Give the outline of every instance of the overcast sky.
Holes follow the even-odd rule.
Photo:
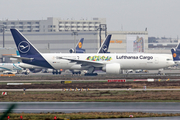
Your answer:
[[[91,20],[95,17],[102,18],[106,18],[107,28],[108,26],[108,31],[144,31],[147,26],[149,36],[162,37],[171,37],[176,38],[178,35],[180,38],[180,0],[0,0],[0,20],[6,20],[4,19],[15,20],[19,19],[24,20],[36,20],[47,19],[47,17],[57,17],[63,19],[72,19],[76,20],[85,19]]]

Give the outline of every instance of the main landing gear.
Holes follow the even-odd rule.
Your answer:
[[[54,75],[57,74],[61,74],[61,71],[59,70],[53,70],[52,74]]]
[[[72,74],[79,74],[80,76],[81,72],[81,71],[76,72],[72,71]]]
[[[86,76],[97,76],[98,74],[97,73],[93,73],[95,69],[94,67],[90,67],[87,74],[86,72],[85,75]]]

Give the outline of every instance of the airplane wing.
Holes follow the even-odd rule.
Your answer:
[[[84,66],[90,65],[96,67],[101,67],[105,65],[105,63],[98,61],[94,61],[84,60],[74,59],[61,57],[61,59],[63,59],[68,60],[72,62],[76,62],[78,64],[82,64],[80,65]]]

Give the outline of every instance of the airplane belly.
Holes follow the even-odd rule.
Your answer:
[[[68,69],[76,63],[69,63],[69,61],[58,61],[60,62],[55,62],[50,65],[52,65],[54,69]]]

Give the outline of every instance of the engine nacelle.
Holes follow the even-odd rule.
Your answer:
[[[106,64],[106,66],[101,69],[106,72],[108,74],[120,74],[121,72],[121,68],[119,63],[109,63],[111,64]]]
[[[75,51],[72,47],[69,51],[70,53],[74,53]]]

